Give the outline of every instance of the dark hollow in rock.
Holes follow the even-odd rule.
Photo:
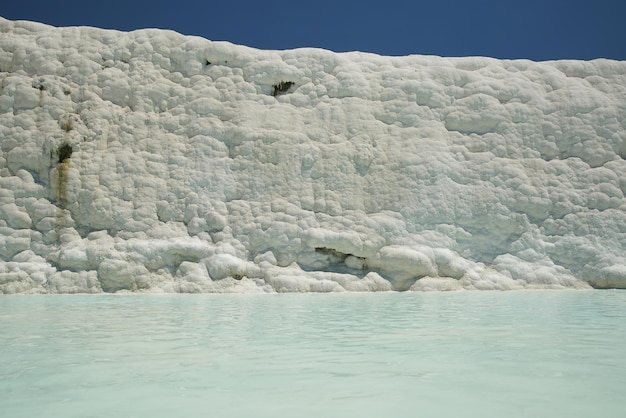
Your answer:
[[[57,151],[58,158],[58,162],[61,163],[65,162],[65,161],[71,157],[73,150],[71,145],[66,143],[60,146]]]

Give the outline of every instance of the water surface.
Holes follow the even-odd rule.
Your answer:
[[[415,417],[625,417],[626,409],[626,291],[525,291],[519,292],[252,295],[0,296],[0,410],[5,417]]]

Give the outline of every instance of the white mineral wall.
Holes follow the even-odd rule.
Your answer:
[[[179,292],[305,292],[350,291],[626,287],[626,63],[606,60],[542,62],[497,60],[485,58],[385,57],[355,52],[339,54],[321,50],[263,51],[156,29],[126,33],[90,28],[61,28],[0,19],[0,293],[55,293],[128,291]]]

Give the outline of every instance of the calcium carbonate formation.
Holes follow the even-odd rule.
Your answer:
[[[319,292],[356,291],[555,288],[626,288],[626,63],[607,60],[538,62],[482,58],[392,57],[311,49],[265,51],[158,30],[143,30],[127,33],[91,28],[63,28],[0,19],[0,293],[57,293],[137,291],[160,292]]]

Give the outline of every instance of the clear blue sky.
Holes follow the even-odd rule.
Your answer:
[[[181,0],[175,1],[151,0],[110,0],[106,1],[48,0],[10,0],[0,6],[0,16],[12,20],[20,19],[37,21],[57,26],[93,26],[127,31],[146,27],[168,29],[213,40],[224,40],[263,49],[288,49],[300,47],[316,47],[338,51],[364,51],[387,55],[424,54],[446,56],[478,55],[499,58],[526,58],[535,60],[608,58],[626,60],[626,0],[432,0],[428,1],[372,0]]]

